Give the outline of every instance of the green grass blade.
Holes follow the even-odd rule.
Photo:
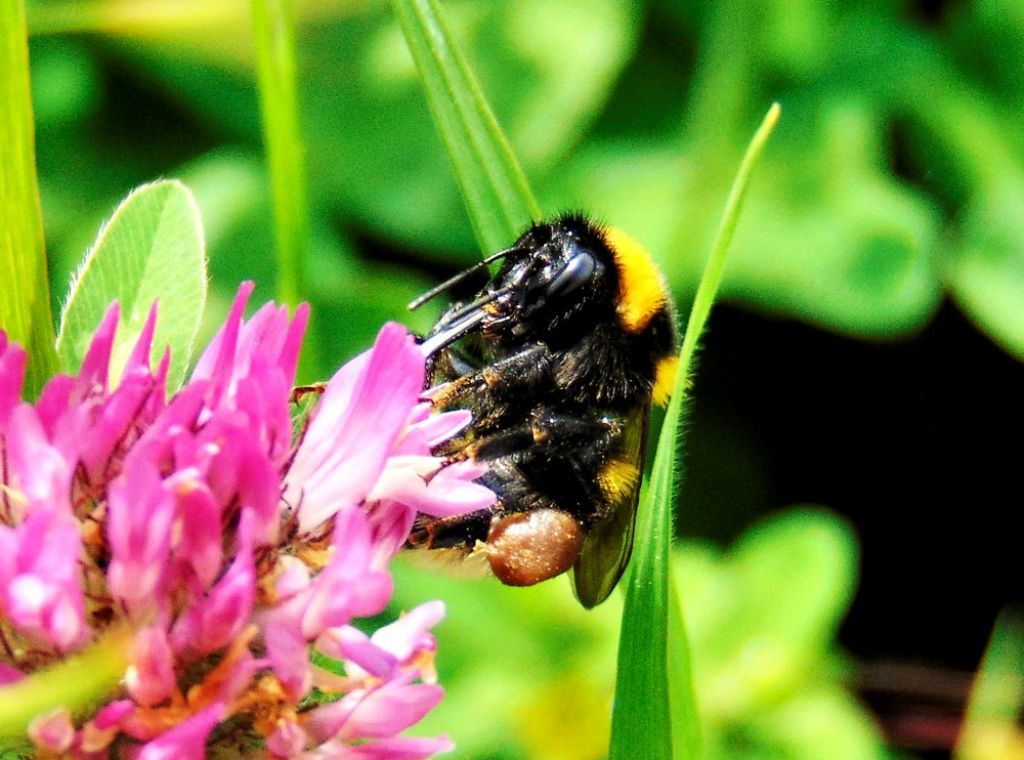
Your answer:
[[[256,43],[261,110],[273,200],[278,264],[278,299],[295,306],[302,294],[302,276],[309,237],[309,222],[305,168],[305,153],[299,130],[294,33],[294,16],[291,0],[252,0],[251,4]]]
[[[77,371],[96,327],[114,299],[120,302],[121,320],[113,351],[111,377],[117,378],[146,320],[152,303],[158,300],[158,319],[154,345],[158,358],[166,345],[172,349],[168,388],[175,391],[183,380],[205,303],[207,283],[203,234],[199,212],[191,193],[182,183],[167,179],[142,186],[127,196],[101,230],[73,282],[63,311],[57,346],[63,370]]]
[[[451,158],[478,242],[484,252],[493,252],[508,246],[530,222],[539,219],[540,213],[523,173],[474,76],[453,37],[435,0],[392,0],[408,45],[418,68],[435,121]]]
[[[637,518],[636,541],[626,582],[626,597],[621,624],[609,756],[609,760],[625,760],[641,757],[653,760],[672,760],[674,735],[672,699],[670,695],[669,630],[669,607],[671,596],[668,567],[672,536],[670,506],[672,500],[663,492],[675,482],[671,476],[659,475],[659,469],[673,466],[660,447],[648,488],[642,496]]]
[[[689,641],[678,586],[670,570],[668,582],[669,587],[668,630],[668,688],[673,748],[673,756],[679,758],[696,757],[700,755],[702,744],[702,729],[694,687],[695,682],[692,668]]]
[[[0,328],[29,351],[29,360],[26,382],[26,395],[34,396],[57,366],[53,343],[53,322],[51,313],[41,211],[36,175],[33,112],[30,96],[27,39],[24,5],[20,0],[0,1]]]
[[[74,713],[95,703],[109,693],[124,676],[131,648],[129,630],[123,626],[110,630],[83,651],[69,657],[59,664],[11,684],[0,687],[0,749],[9,740],[23,739],[30,723],[35,717],[62,707]]]
[[[996,624],[972,690],[963,726],[954,756],[958,760],[994,760],[998,758],[1016,758],[1024,756],[1024,733],[1019,723],[1024,706],[1024,616],[1019,609],[1002,613]]]
[[[642,498],[637,520],[636,543],[628,579],[620,638],[616,690],[609,757],[613,760],[641,757],[650,760],[700,757],[700,722],[692,684],[684,623],[671,581],[670,560],[673,509],[677,490],[678,441],[687,384],[699,340],[721,281],[726,256],[738,218],[749,176],[778,118],[779,106],[774,104],[750,143],[733,184],[718,232],[691,310],[681,350],[674,391],[659,438],[649,486]]]

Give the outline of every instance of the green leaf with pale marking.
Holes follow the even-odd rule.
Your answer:
[[[100,321],[114,300],[120,303],[121,319],[114,347],[111,368],[111,379],[118,377],[154,303],[159,307],[153,355],[160,357],[166,347],[172,351],[168,388],[174,391],[183,380],[204,307],[207,287],[203,233],[198,208],[189,189],[176,180],[163,180],[142,186],[131,193],[103,226],[73,282],[62,315],[56,348],[64,371],[77,371]]]
[[[701,729],[692,679],[685,625],[670,573],[672,526],[679,467],[679,439],[684,409],[683,404],[699,337],[702,333],[723,276],[725,260],[750,174],[777,120],[780,107],[776,104],[771,108],[751,142],[737,174],[691,310],[683,342],[674,390],[660,435],[648,487],[641,498],[631,570],[628,575],[620,638],[616,688],[609,756],[612,760],[641,757],[650,760],[667,760],[701,756]]]
[[[516,238],[523,228],[540,215],[521,168],[474,75],[452,35],[437,3],[433,0],[392,0],[402,29],[417,66],[436,124],[448,150],[479,243],[484,253],[500,250]]]

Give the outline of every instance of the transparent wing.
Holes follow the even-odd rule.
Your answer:
[[[635,468],[635,476],[630,484],[619,491],[613,500],[608,515],[593,525],[587,535],[580,556],[572,570],[575,594],[582,605],[589,609],[601,603],[609,596],[621,577],[627,565],[632,551],[635,520],[641,484],[650,406],[649,402],[642,405],[627,417],[620,446],[616,449],[615,462],[621,465],[629,465]]]

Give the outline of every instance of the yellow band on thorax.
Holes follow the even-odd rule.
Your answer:
[[[646,250],[637,242],[617,228],[607,228],[605,235],[614,255],[620,278],[619,295],[617,306],[619,320],[625,330],[634,333],[640,333],[667,301],[667,290],[660,271]]]

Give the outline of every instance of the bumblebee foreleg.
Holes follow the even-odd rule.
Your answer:
[[[485,461],[489,461],[512,456],[518,464],[537,458],[549,460],[561,458],[574,451],[587,451],[596,444],[600,444],[613,433],[613,427],[607,420],[563,414],[542,406],[533,411],[528,422],[477,438],[449,453],[449,462],[462,461],[470,458]]]
[[[486,389],[496,396],[508,396],[522,393],[543,384],[550,375],[549,349],[542,343],[533,343],[512,354],[497,360],[487,366],[463,374],[450,381],[431,397],[432,404],[439,409],[447,408]]]
[[[465,514],[442,518],[430,518],[421,515],[414,524],[406,543],[406,548],[444,549],[463,548],[468,552],[476,542],[486,540],[493,515],[493,507]]]

